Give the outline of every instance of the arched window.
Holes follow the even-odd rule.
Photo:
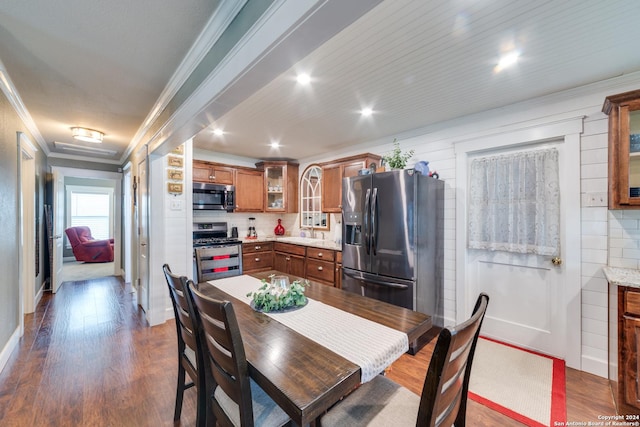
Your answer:
[[[310,165],[304,172],[301,179],[300,188],[301,195],[300,200],[300,228],[329,229],[329,218],[328,214],[321,211],[322,207],[322,170],[320,166],[316,165]]]

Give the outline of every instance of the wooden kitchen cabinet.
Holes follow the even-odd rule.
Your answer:
[[[192,171],[193,176],[192,178],[193,182],[217,183],[227,185],[234,185],[234,169],[226,166],[204,161],[197,160],[193,160]]]
[[[640,90],[636,90],[606,97],[603,107],[603,112],[609,116],[609,124],[608,128],[609,142],[608,146],[609,152],[609,209],[640,209]]]
[[[299,164],[283,161],[271,161],[269,162],[261,162],[256,164],[256,168],[264,170],[264,192],[265,196],[264,203],[264,212],[297,213],[299,209],[298,196],[298,176]]]
[[[273,259],[273,242],[256,242],[246,243],[248,242],[242,244],[243,274],[262,271],[270,270],[274,268]]]
[[[264,212],[263,170],[258,170],[239,168],[235,170],[236,212]]]
[[[356,176],[359,170],[367,168],[374,162],[376,166],[380,166],[381,157],[377,155],[367,153],[361,155],[338,159],[320,164],[322,171],[322,212],[327,212],[340,213],[342,201],[342,178]]]
[[[342,252],[337,250],[336,255],[336,261],[335,274],[334,285],[336,288],[340,289],[342,288],[341,283],[342,285]]]
[[[282,272],[288,274],[301,277],[305,277],[305,256],[307,248],[303,246],[279,242],[274,242],[274,269]]]
[[[305,277],[309,279],[323,283],[331,286],[335,286],[335,251],[327,249],[313,247],[309,247],[307,250],[306,273]]]
[[[640,412],[639,376],[640,358],[640,288],[620,286],[609,284],[609,309],[610,316],[609,321],[610,329],[609,336],[610,340],[609,357],[609,377],[618,414],[636,414]]]

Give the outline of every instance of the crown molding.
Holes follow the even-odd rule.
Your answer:
[[[193,72],[247,2],[249,0],[222,0],[198,37],[193,44],[161,93],[153,107],[134,136],[121,158],[121,162],[125,161],[141,141],[153,123]]]
[[[12,106],[31,135],[36,141],[47,157],[50,153],[50,150],[31,116],[11,80],[5,67],[0,59],[0,87],[11,105]]]

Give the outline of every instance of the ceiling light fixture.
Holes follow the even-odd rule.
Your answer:
[[[297,81],[299,84],[306,85],[310,84],[311,79],[310,75],[305,73],[302,73],[297,76]]]
[[[102,143],[104,135],[102,132],[90,129],[79,127],[72,127],[71,129],[73,138],[79,140],[87,142],[96,143]]]
[[[373,110],[371,108],[367,107],[365,108],[363,108],[360,113],[364,117],[368,117],[372,115],[373,114]]]
[[[224,132],[222,129],[218,128],[217,128],[213,130],[213,134],[217,136],[221,136],[225,133]]]
[[[503,70],[516,64],[520,55],[520,52],[516,50],[508,53],[502,56],[497,64],[494,69],[495,72],[499,72]]]
[[[272,141],[270,145],[272,149],[273,148],[278,148],[280,147],[280,143],[277,141]]]

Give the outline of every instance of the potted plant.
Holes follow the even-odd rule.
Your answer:
[[[406,166],[408,160],[412,157],[414,153],[413,149],[403,153],[399,146],[399,142],[395,138],[393,142],[394,147],[393,151],[388,155],[381,156],[385,165],[391,169],[404,169]]]

